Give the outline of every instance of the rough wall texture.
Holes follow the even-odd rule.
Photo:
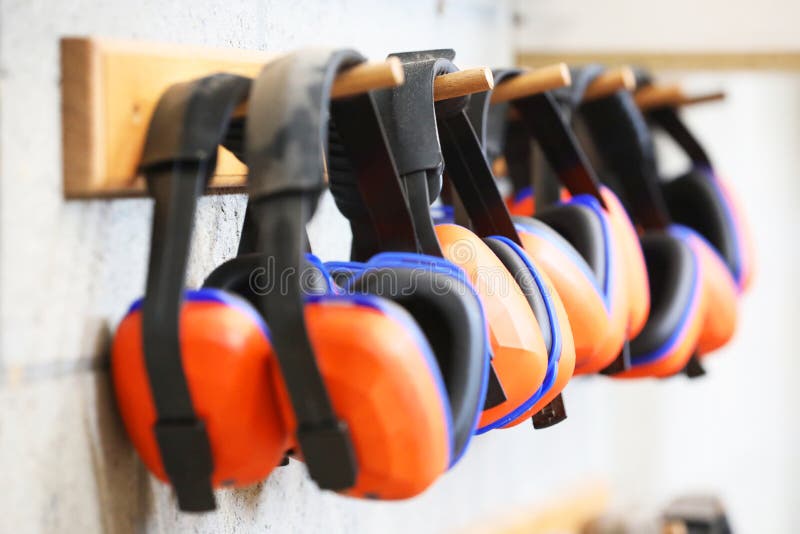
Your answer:
[[[505,506],[526,503],[549,488],[592,468],[591,456],[580,451],[593,447],[593,422],[587,412],[582,423],[536,436],[527,428],[478,439],[468,458],[424,496],[407,503],[358,502],[318,491],[297,462],[276,472],[267,482],[248,490],[219,492],[220,511],[202,516],[178,515],[168,490],[147,474],[128,443],[114,409],[102,357],[110,334],[128,305],[143,290],[151,208],[147,200],[63,201],[61,189],[58,38],[65,35],[91,35],[273,50],[323,44],[355,47],[375,59],[395,50],[452,46],[458,51],[461,65],[502,65],[511,62],[509,35],[510,14],[503,3],[484,1],[429,1],[395,2],[345,1],[334,2],[250,0],[234,3],[216,0],[119,2],[2,0],[0,36],[2,223],[2,347],[0,351],[0,470],[7,485],[0,507],[0,531],[49,532],[137,531],[174,532],[180,527],[200,532],[313,532],[440,531],[453,529]],[[216,265],[235,252],[244,198],[230,196],[202,200],[188,282],[196,285]],[[348,231],[331,202],[326,203],[310,228],[313,248],[325,259],[344,258],[349,245]],[[560,453],[584,458],[564,476],[547,458]],[[592,385],[576,389],[573,403],[587,405]]]

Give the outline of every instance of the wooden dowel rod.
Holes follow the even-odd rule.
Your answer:
[[[607,70],[589,84],[584,94],[584,101],[589,101],[608,96],[620,90],[633,90],[637,84],[633,70],[626,66]]]
[[[494,80],[491,70],[487,67],[481,67],[454,72],[438,76],[434,79],[434,101],[439,101],[464,96],[475,93],[491,90],[494,86]]]
[[[678,84],[671,84],[669,85],[651,85],[642,88],[635,93],[635,100],[639,108],[643,111],[666,106],[677,107],[715,101],[719,101],[725,98],[725,92],[719,91],[690,95],[686,93]]]
[[[401,61],[396,57],[390,57],[384,61],[362,63],[340,73],[334,82],[331,92],[331,97],[335,99],[357,95],[372,90],[394,87],[401,85],[405,79]]]
[[[352,67],[339,73],[335,80],[331,89],[331,99],[337,99],[344,98],[360,94],[373,90],[395,87],[402,84],[405,79],[401,61],[396,57],[390,57],[384,61],[365,62]],[[234,117],[246,116],[248,103],[245,101],[237,107],[234,113]]]
[[[491,103],[502,103],[570,85],[571,81],[570,73],[565,63],[559,63],[521,74],[499,84],[492,92]]]
[[[681,106],[712,102],[724,100],[727,94],[723,91],[716,91],[695,95],[685,95],[679,104]]]
[[[634,95],[635,102],[640,109],[645,110],[672,104],[679,101],[683,95],[681,87],[677,84],[661,85],[654,84],[640,88]]]

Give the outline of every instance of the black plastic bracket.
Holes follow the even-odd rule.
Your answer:
[[[622,349],[616,359],[604,369],[600,371],[601,374],[608,375],[614,375],[629,370],[632,366],[630,346],[630,342],[626,340],[623,345]]]
[[[699,354],[694,353],[689,360],[683,370],[683,373],[689,378],[693,379],[701,377],[705,375],[706,371],[699,358]]]
[[[541,429],[549,427],[561,422],[567,418],[567,414],[563,400],[563,396],[559,394],[541,410],[532,417],[532,421],[534,429]]]

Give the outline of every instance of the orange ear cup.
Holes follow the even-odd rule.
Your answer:
[[[534,197],[529,194],[516,198],[513,196],[509,197],[506,202],[509,213],[514,216],[531,216],[535,211],[535,204]]]
[[[345,300],[307,305],[305,311],[310,336],[334,409],[349,425],[359,467],[356,483],[345,494],[395,499],[412,497],[428,487],[448,467],[450,451],[449,414],[425,356],[406,326],[376,309],[357,306]],[[274,356],[263,332],[245,312],[216,303],[185,303],[181,318],[183,362],[195,409],[206,424],[214,461],[213,486],[247,486],[265,478],[294,443],[295,421]],[[112,371],[118,403],[129,435],[148,468],[162,480],[166,480],[153,432],[155,414],[141,350],[141,315],[137,311],[123,319],[113,343]]]
[[[677,340],[670,350],[657,360],[649,363],[637,365],[630,369],[621,373],[612,375],[616,378],[668,377],[682,371],[691,357],[697,349],[699,340],[707,321],[708,314],[713,312],[714,304],[709,301],[709,292],[706,286],[707,273],[705,273],[706,263],[695,251],[695,247],[689,242],[695,256],[697,272],[696,277],[698,286],[694,293],[693,301],[686,312],[687,316],[677,336]]]
[[[181,316],[180,329],[184,368],[196,414],[205,422],[214,461],[213,486],[247,486],[263,480],[278,463],[289,444],[286,424],[280,416],[279,402],[276,396],[279,372],[264,333],[251,317],[239,309],[214,302],[186,302]],[[142,345],[141,312],[137,311],[126,316],[119,326],[112,347],[111,371],[118,405],[128,434],[148,469],[163,481],[167,481],[153,429],[156,421],[156,414],[145,366]]]
[[[462,268],[474,286],[482,303],[489,327],[490,341],[493,356],[492,365],[504,389],[506,400],[498,405],[483,411],[480,418],[479,428],[484,427],[509,414],[532,397],[544,380],[547,368],[547,351],[532,310],[520,288],[511,274],[485,243],[467,229],[456,225],[445,224],[436,226],[435,230],[445,258]]]
[[[627,213],[616,195],[609,189],[603,186],[600,191],[606,205],[615,236],[614,242],[620,243],[622,250],[622,263],[625,273],[619,280],[626,285],[627,291],[629,316],[628,319],[628,339],[633,339],[640,333],[646,322],[650,309],[650,298],[649,283],[645,261],[637,233]]]
[[[508,428],[529,421],[532,416],[540,411],[560,394],[572,378],[575,368],[576,352],[569,319],[563,303],[552,283],[543,270],[539,269],[539,274],[544,280],[554,306],[560,327],[562,331],[561,342],[561,351],[558,364],[556,381],[545,395],[529,410],[524,414],[504,427]]]
[[[742,292],[746,291],[751,285],[756,271],[755,250],[754,242],[752,234],[752,228],[746,216],[740,200],[738,196],[728,182],[722,178],[716,177],[716,182],[727,203],[731,210],[734,219],[735,229],[740,247],[741,261],[741,272],[739,286],[739,290]]]
[[[575,361],[575,369],[578,373],[582,368],[590,365],[597,356],[600,340],[604,339],[611,328],[609,318],[602,298],[585,274],[568,256],[549,240],[531,232],[520,231],[519,235],[526,252],[550,279],[568,314],[574,340]],[[598,355],[607,359],[610,355]]]
[[[736,284],[730,271],[718,255],[707,242],[692,232],[690,244],[702,265],[703,278],[702,285],[706,300],[709,304],[706,310],[703,325],[698,342],[697,351],[702,355],[721,347],[729,341],[735,333],[737,320],[737,300],[738,294]]]

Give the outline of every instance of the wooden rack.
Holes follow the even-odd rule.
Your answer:
[[[256,77],[264,65],[279,56],[273,53],[232,49],[217,49],[179,45],[120,41],[80,37],[61,39],[63,171],[65,197],[73,198],[141,196],[145,193],[144,180],[136,173],[150,118],[161,95],[170,85],[218,72],[226,72],[251,77]],[[332,89],[332,98],[347,97],[370,90],[397,86],[404,81],[402,67],[396,57],[385,61],[363,63],[339,74]],[[452,98],[493,88],[493,81],[489,68],[476,68],[439,76],[433,85],[436,100]],[[232,192],[243,190],[247,169],[228,151],[221,147],[215,176],[210,185],[211,192]]]

